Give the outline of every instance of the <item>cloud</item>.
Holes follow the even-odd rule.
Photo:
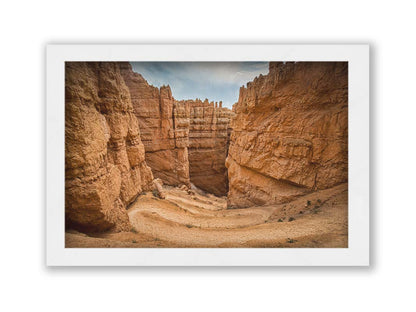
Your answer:
[[[207,98],[211,101],[223,101],[224,106],[231,108],[234,103],[238,101],[239,88],[259,75],[268,73],[268,62],[131,62],[134,71],[139,73],[151,84],[155,86],[170,85],[174,96],[177,100],[199,98],[203,100]]]

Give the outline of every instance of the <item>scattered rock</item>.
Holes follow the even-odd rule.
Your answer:
[[[189,189],[186,185],[182,185],[181,184],[180,189],[184,191],[188,191]]]
[[[156,179],[153,181],[154,187],[155,187],[158,194],[158,197],[162,199],[166,199],[164,198],[166,197],[164,192],[163,189],[160,179]]]

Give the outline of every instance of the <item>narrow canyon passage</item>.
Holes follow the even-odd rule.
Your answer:
[[[141,139],[144,145],[146,154],[146,161],[152,170],[155,178],[160,178],[163,183],[171,186],[190,185],[191,183],[203,190],[219,196],[225,196],[228,191],[228,176],[225,164],[228,151],[230,129],[229,124],[233,114],[231,110],[222,106],[222,102],[209,102],[208,98],[203,101],[199,99],[176,101],[169,86],[163,86],[159,88],[152,86],[139,74],[133,71],[130,63],[121,63],[121,74],[129,89],[133,108],[139,123],[141,134]]]

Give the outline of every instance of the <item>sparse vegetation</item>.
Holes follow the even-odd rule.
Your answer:
[[[309,200],[307,200],[307,206],[310,206],[311,205],[311,201]]]
[[[313,214],[318,214],[320,206],[319,205],[315,205],[312,211]]]
[[[175,188],[166,187],[165,192],[166,196],[173,195],[178,197],[178,201],[155,200],[150,189],[146,197],[139,198],[132,209],[136,209],[136,213],[128,213],[131,222],[126,231],[110,237],[103,236],[106,245],[118,248],[122,247],[141,248],[162,247],[185,248],[193,246],[210,246],[223,248],[250,247],[260,247],[270,248],[274,247],[289,248],[305,247],[309,248],[333,246],[331,241],[335,235],[337,242],[334,246],[347,246],[347,220],[344,212],[347,206],[331,207],[333,200],[339,197],[339,201],[347,202],[347,191],[338,195],[339,189],[334,189],[335,198],[328,198],[323,196],[314,196],[309,207],[305,207],[308,198],[304,198],[294,201],[296,205],[287,204],[285,212],[280,204],[273,207],[267,213],[261,214],[254,209],[226,210],[226,199],[215,201],[215,212],[207,212],[201,207],[205,202],[203,196],[199,197],[202,202],[190,202],[189,197]],[[103,241],[93,237],[86,237],[75,231],[67,233],[67,239],[70,243],[82,241],[84,245],[93,246],[103,246]],[[313,226],[306,236],[301,231],[309,225]],[[334,222],[327,222],[331,216],[335,216]],[[177,217],[171,219],[172,213],[178,213]],[[321,198],[321,205],[318,204],[317,198]],[[167,215],[169,223],[163,219]],[[216,218],[206,217],[214,214]],[[311,240],[319,237],[318,242]],[[331,208],[324,209],[324,204]],[[139,226],[143,221],[146,226]]]
[[[159,198],[159,193],[155,188],[152,192],[153,196],[157,198]]]
[[[318,199],[317,201],[320,205],[321,203],[321,199]]]

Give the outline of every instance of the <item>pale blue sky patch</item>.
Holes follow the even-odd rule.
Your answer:
[[[239,91],[240,87],[261,74],[266,75],[268,72],[268,62],[131,62],[134,71],[139,73],[152,85],[159,87],[163,85],[170,85],[174,97],[178,100],[199,98],[203,101],[206,97],[211,101],[223,101],[223,106],[231,108],[234,103],[238,101]]]

